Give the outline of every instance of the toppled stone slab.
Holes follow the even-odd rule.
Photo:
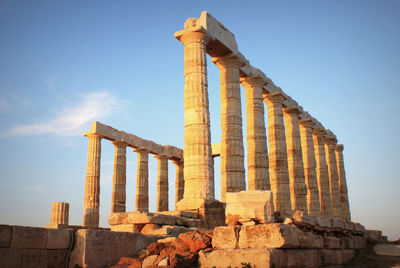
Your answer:
[[[226,223],[229,225],[235,225],[241,219],[248,219],[253,220],[260,223],[266,223],[274,221],[274,215],[273,196],[272,191],[249,190],[251,191],[244,191],[233,193],[226,193],[226,208],[225,212],[226,218]]]
[[[377,255],[390,256],[400,256],[400,245],[396,244],[376,244],[373,249],[374,251]]]
[[[303,239],[303,232],[295,226],[275,223],[270,224],[265,224],[246,227],[242,227],[239,236],[239,248],[298,248],[300,245],[300,243]]]
[[[114,213],[109,214],[109,222],[112,231],[131,232],[139,232],[143,229],[145,225],[149,224],[166,225],[172,226],[195,227],[200,227],[201,221],[196,213],[190,212],[183,212],[177,211],[157,213],[144,212],[140,212],[134,211],[136,212]]]

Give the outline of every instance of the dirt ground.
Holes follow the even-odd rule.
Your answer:
[[[393,256],[383,256],[375,254],[373,250],[374,243],[368,243],[366,249],[358,250],[356,251],[356,255],[352,262],[345,265],[346,268],[381,268],[400,267],[400,256],[395,257]]]

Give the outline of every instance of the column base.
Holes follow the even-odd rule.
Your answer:
[[[225,204],[215,199],[195,198],[184,198],[178,202],[176,206],[178,211],[185,211],[194,212],[199,214],[202,221],[202,228],[214,228],[218,226],[225,226]]]

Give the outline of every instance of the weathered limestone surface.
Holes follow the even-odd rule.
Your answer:
[[[149,192],[148,181],[148,157],[149,151],[145,149],[136,149],[137,155],[137,170],[136,193],[136,200],[135,204],[136,208],[136,211],[143,212],[148,212],[149,208],[149,195],[148,190]]]
[[[267,105],[268,117],[268,131],[269,153],[269,165],[271,189],[274,194],[274,206],[276,210],[291,210],[291,202],[288,171],[287,152],[284,123],[283,118],[282,104],[284,100],[284,95],[280,92],[276,92],[274,93],[264,94],[263,97]]]
[[[238,246],[240,227],[238,226],[222,226],[214,228],[213,235],[212,244],[213,248],[218,249],[233,249],[238,248],[239,244]]]
[[[68,225],[69,217],[69,203],[63,202],[52,202],[51,214],[50,225],[55,225],[53,226],[59,225],[63,225],[67,226]]]
[[[225,203],[225,196],[227,192],[238,192],[246,189],[245,180],[244,157],[242,126],[242,114],[241,107],[240,86],[239,67],[241,63],[237,57],[232,55],[213,58],[213,62],[217,65],[220,71],[220,88],[221,110],[221,129],[222,131],[220,147],[221,169],[221,201]]]
[[[241,82],[245,89],[246,99],[247,136],[247,170],[248,190],[271,190],[268,167],[268,153],[264,115],[264,106],[262,93],[265,82],[262,78],[253,77],[253,78],[242,79]]]
[[[238,220],[245,219],[254,220],[259,223],[265,223],[270,222],[274,220],[274,212],[273,195],[271,191],[250,190],[252,191],[243,191],[236,193],[227,193],[226,200],[226,207],[225,212],[226,218],[226,222],[228,225],[235,224]]]
[[[379,255],[390,256],[400,256],[400,245],[398,244],[376,244],[373,249],[375,253]]]
[[[132,257],[150,244],[156,241],[160,238],[156,236],[144,235],[140,233],[133,233],[115,232],[91,229],[81,229],[76,232],[75,245],[70,257],[69,267],[73,267],[77,264],[81,267],[108,267],[118,262],[121,257]]]
[[[335,153],[335,146],[337,142],[336,136],[334,136],[329,130],[325,140],[325,145],[326,161],[328,165],[328,168],[330,191],[332,210],[332,217],[339,220],[343,218],[342,214],[340,198],[339,185],[338,175],[337,171],[338,171]]]
[[[326,161],[325,153],[324,140],[325,130],[317,127],[313,129],[313,139],[315,152],[316,164],[316,168],[318,183],[319,193],[320,207],[322,216],[329,218],[333,217],[332,216],[332,207],[331,202],[329,180],[328,169]]]
[[[339,180],[339,185],[340,199],[342,211],[343,220],[348,222],[351,221],[350,206],[349,208],[348,192],[346,179],[344,166],[343,155],[343,146],[344,145],[340,144],[335,146],[336,159],[337,163],[338,172]]]
[[[307,200],[308,213],[315,216],[320,216],[321,214],[319,194],[317,177],[316,170],[316,162],[314,146],[312,134],[312,127],[314,124],[309,117],[308,118],[304,118],[299,121],[300,123],[299,128],[300,126],[301,145],[303,160],[305,180],[308,189]]]
[[[184,174],[185,184],[184,197],[177,205],[178,209],[185,210],[196,209],[204,203],[204,199],[210,199],[214,198],[214,189],[212,188],[213,176],[210,124],[209,106],[207,84],[207,73],[206,46],[210,39],[204,32],[194,32],[189,30],[191,21],[189,19],[185,24],[186,30],[180,32],[176,37],[184,44],[184,70],[185,78],[184,101]]]
[[[183,198],[184,192],[184,184],[183,165],[183,161],[175,160],[172,162],[174,163],[176,168],[175,170],[176,174],[175,185],[175,208],[177,209],[176,207],[179,201]]]
[[[301,242],[303,238],[303,232],[295,226],[275,223],[271,224],[263,224],[252,226],[242,227],[239,235],[239,247],[242,248],[299,248]]]
[[[101,142],[102,136],[95,134],[87,134],[87,138],[89,139],[88,152],[87,162],[86,181],[85,186],[84,205],[83,226],[88,227],[97,227],[99,226],[100,184],[100,170],[101,148]]]
[[[261,267],[265,268],[274,267],[286,267],[286,257],[284,251],[279,249],[270,249],[264,248],[262,249],[230,249],[214,250],[210,252],[205,253],[204,251],[199,251],[199,261],[200,267],[207,268],[211,268],[242,267],[243,263],[249,264],[253,267]]]
[[[288,165],[290,184],[292,210],[302,210],[307,212],[307,188],[305,183],[305,179],[303,163],[302,147],[300,135],[299,122],[298,117],[301,111],[301,108],[297,106],[291,106],[284,109],[285,129],[287,148]]]
[[[126,143],[119,141],[114,141],[112,142],[115,147],[114,163],[113,184],[112,194],[111,211],[112,213],[117,212],[126,212],[126,147]]]
[[[158,156],[154,156],[158,159],[158,167],[157,188],[157,199],[156,208],[157,212],[166,211],[170,210],[169,209],[168,190],[168,158],[164,155],[156,155]]]

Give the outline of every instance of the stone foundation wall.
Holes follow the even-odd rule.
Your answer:
[[[0,225],[0,267],[33,267],[38,268],[45,267],[65,267],[65,262],[70,244],[72,232],[73,231],[20,226]]]

